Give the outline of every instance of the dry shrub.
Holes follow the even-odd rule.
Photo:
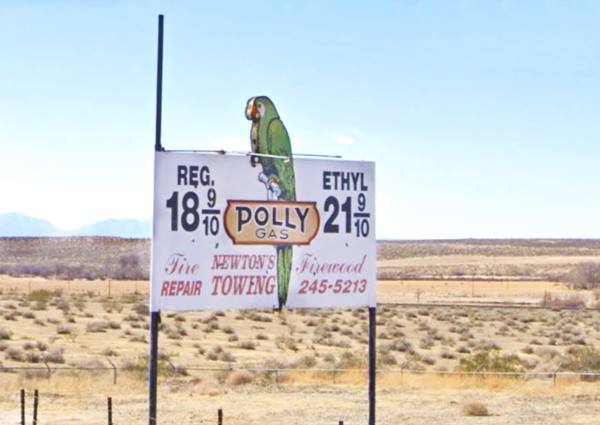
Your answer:
[[[27,301],[37,302],[47,304],[53,297],[62,295],[62,291],[51,291],[44,289],[37,289],[39,290],[34,290],[27,295]]]
[[[257,345],[257,344],[251,341],[243,341],[238,344],[238,347],[242,349],[249,350],[255,350]]]
[[[7,359],[8,359],[19,362],[23,361],[24,357],[24,354],[22,350],[17,347],[9,347],[6,351],[6,355]]]
[[[500,372],[509,373],[522,372],[523,370],[519,357],[515,355],[501,355],[495,350],[483,351],[464,358],[460,359],[459,364],[456,368],[457,371],[462,372]]]
[[[477,417],[485,416],[489,416],[489,412],[487,408],[483,403],[476,401],[468,401],[463,403],[461,407],[461,411],[464,416],[479,416]]]
[[[101,354],[108,357],[113,357],[118,356],[118,353],[111,348],[109,346],[101,351]]]
[[[71,334],[72,330],[73,329],[69,326],[62,324],[57,327],[57,334],[63,335],[67,335]]]
[[[0,340],[6,340],[10,339],[11,335],[11,332],[8,330],[1,328],[0,329]]]
[[[96,333],[106,332],[106,331],[109,327],[109,322],[105,321],[94,321],[96,322],[91,322],[86,325],[86,330],[87,332]]]
[[[77,362],[76,367],[86,370],[86,373],[94,375],[101,375],[106,373],[107,364],[96,358],[87,358],[89,359],[84,359]]]
[[[306,369],[314,367],[317,365],[317,361],[315,357],[312,355],[305,355],[300,358],[294,362],[292,363],[291,367],[293,368],[302,369]]]
[[[595,373],[600,372],[600,351],[592,347],[587,347],[583,348],[577,347],[571,347],[568,351],[568,355],[563,360],[561,368],[564,370],[575,372],[591,372]]]
[[[366,365],[366,357],[356,353],[350,351],[346,351],[342,353],[342,354],[339,360],[336,365],[336,368],[341,369],[363,369]]]
[[[600,287],[600,263],[588,262],[584,263],[578,264],[568,277],[568,284],[574,289],[592,289]]]
[[[545,307],[556,308],[577,308],[584,307],[585,303],[584,299],[580,296],[576,294],[566,298],[562,298],[556,297],[550,292],[545,292],[542,300],[541,305]]]
[[[51,363],[56,363],[61,364],[65,362],[64,355],[64,348],[60,347],[54,347],[50,349],[50,351],[46,354],[45,359],[45,361]]]
[[[376,357],[378,366],[387,366],[395,365],[399,364],[395,356],[391,352],[387,351],[383,351],[379,353],[378,352],[377,359]]]
[[[35,351],[30,351],[26,353],[25,357],[25,361],[31,363],[39,363],[43,361],[44,357],[42,353]]]
[[[254,377],[250,372],[243,370],[235,370],[230,372],[226,380],[226,383],[233,386],[244,385],[252,383]]]
[[[132,308],[132,310],[140,316],[147,316],[149,313],[149,308],[147,303],[139,302],[141,303],[136,303]]]

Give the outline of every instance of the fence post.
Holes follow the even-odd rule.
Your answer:
[[[562,366],[562,362],[561,360],[554,371],[553,380],[553,385],[555,386],[556,384],[557,374],[561,368]]]
[[[25,390],[21,388],[20,393],[21,413],[21,425],[25,425],[26,424],[25,419]]]
[[[114,363],[108,358],[107,359],[107,360],[110,364],[113,369],[113,384],[116,385],[117,383],[117,369]]]
[[[38,409],[39,398],[39,394],[37,389],[35,389],[34,392],[33,414],[33,425],[37,425]]]
[[[107,400],[108,418],[108,425],[113,425],[112,416],[112,397],[108,397]]]
[[[44,362],[44,363],[46,367],[48,372],[47,375],[47,379],[50,380],[51,374],[51,369],[49,365],[45,359]]]
[[[218,425],[223,425],[223,412],[221,408],[219,408],[218,411]]]

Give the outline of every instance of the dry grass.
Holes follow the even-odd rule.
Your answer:
[[[462,403],[461,411],[464,416],[475,416],[479,417],[484,416],[489,416],[489,412],[487,407],[482,402],[474,401],[467,401]]]
[[[159,399],[158,416],[161,424],[172,425],[216,422],[216,409],[224,409],[225,423],[235,425],[256,425],[267,423],[286,425],[334,424],[341,420],[345,423],[366,423],[367,409],[364,381],[353,383],[341,376],[342,382],[334,385],[325,381],[313,383],[281,380],[277,386],[252,383],[241,385],[222,383],[212,373],[195,378],[162,378],[158,390]],[[501,424],[596,424],[600,408],[595,400],[598,395],[598,385],[573,381],[563,388],[559,382],[555,387],[549,380],[512,382],[504,380],[502,385],[490,388],[482,385],[473,387],[474,382],[463,382],[455,377],[424,377],[404,374],[400,380],[381,384],[378,391],[378,422],[388,424],[409,423],[415,425],[438,423],[461,425],[466,423],[459,400],[485,400],[485,406]],[[112,396],[115,423],[144,424],[147,412],[145,383],[134,375],[120,374],[118,385],[113,385],[110,374],[70,376],[63,374],[55,376],[49,381],[43,377],[27,379],[17,375],[4,375],[0,392],[0,416],[4,423],[19,423],[18,394],[20,387],[28,391],[28,401],[34,388],[40,389],[40,421],[47,425],[106,424],[106,396]]]
[[[430,307],[426,308],[383,305],[378,310],[378,363],[380,368],[453,371],[461,362],[484,350],[497,349],[500,356],[514,356],[519,370],[553,370],[574,352],[572,347],[589,347],[600,338],[600,311],[566,311]],[[177,366],[245,367],[250,366],[313,368],[364,368],[366,364],[366,312],[361,310],[298,310],[281,313],[266,311],[191,312],[184,314],[164,313],[161,328],[161,351]],[[146,295],[129,292],[121,287],[132,288],[129,282],[113,282],[111,299],[94,291],[84,292],[68,288],[69,281],[50,281],[56,287],[52,291],[33,288],[28,293],[28,278],[21,279],[20,292],[9,289],[20,282],[15,278],[0,279],[0,316],[5,318],[1,331],[0,361],[9,366],[20,366],[52,356],[66,365],[76,365],[96,360],[107,366],[109,358],[118,365],[137,363],[144,368],[139,359],[147,352],[147,306]],[[379,295],[386,300],[393,300],[414,284],[412,282],[380,282]],[[448,302],[447,291],[457,290],[458,282],[446,285],[420,281],[421,288],[428,287],[422,296],[438,296]],[[526,295],[542,283],[528,284],[509,282],[509,292],[514,297]],[[502,284],[475,283],[478,293],[498,294],[504,289]],[[23,346],[34,340],[47,348],[23,351]]]

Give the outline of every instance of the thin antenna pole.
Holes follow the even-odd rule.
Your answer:
[[[158,365],[158,329],[160,321],[160,312],[150,311],[150,336],[149,359],[149,369],[148,373],[149,377],[149,425],[155,425],[157,422],[157,387]],[[163,49],[164,16],[159,14],[158,25],[158,52],[157,75],[156,117],[156,128],[155,151],[159,152],[163,150],[161,140],[162,101]]]
[[[162,90],[163,68],[163,37],[164,17],[162,14],[158,16],[159,21],[158,25],[158,46],[157,69],[157,80],[156,103],[156,112],[155,151],[162,151],[161,134],[162,112]]]

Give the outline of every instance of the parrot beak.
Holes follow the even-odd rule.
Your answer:
[[[246,111],[246,118],[249,120],[255,121],[257,120],[259,116],[258,114],[258,110],[254,102],[255,98],[253,98],[248,101]]]

